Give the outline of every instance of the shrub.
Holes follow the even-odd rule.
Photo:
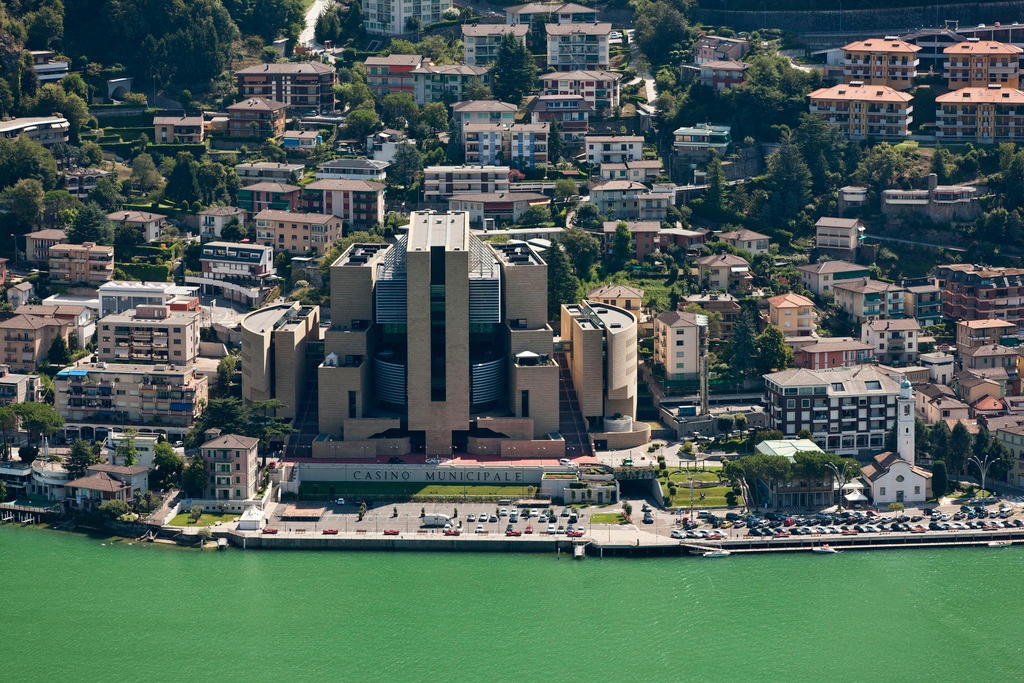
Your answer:
[[[725,498],[727,506],[732,507],[736,506],[737,502],[737,495],[734,490],[730,490],[726,493]]]

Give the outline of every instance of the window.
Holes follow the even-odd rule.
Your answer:
[[[885,487],[880,487],[880,496],[884,496],[886,494],[886,490]]]
[[[902,475],[897,475],[896,477],[896,481],[899,482],[903,482],[904,480],[904,476]]]
[[[789,408],[795,408],[795,399],[787,399],[786,403],[786,407]]]

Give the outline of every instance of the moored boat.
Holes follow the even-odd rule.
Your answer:
[[[1009,547],[1012,542],[1007,540],[999,540],[995,541],[991,541],[987,543],[988,547],[999,548]]]
[[[839,551],[827,544],[821,544],[823,545],[813,547],[812,552],[823,554],[835,554]]]
[[[722,549],[715,549],[717,550],[706,551],[702,556],[706,558],[714,558],[725,557],[731,555],[730,551]]]

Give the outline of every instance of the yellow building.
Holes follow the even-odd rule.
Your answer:
[[[940,141],[961,139],[982,143],[1017,140],[1024,132],[1024,91],[999,85],[989,85],[978,87],[965,87],[936,97],[936,136]]]
[[[990,84],[999,84],[1006,88],[1019,88],[1019,56],[1024,50],[1014,45],[993,41],[969,40],[946,47],[943,51],[946,56],[945,75],[950,89],[969,87],[985,87]]]
[[[827,121],[835,123],[851,138],[860,139],[871,137],[906,137],[909,133],[909,125],[912,119],[911,95],[884,85],[869,85],[857,80],[853,82],[820,89],[809,94],[810,112],[824,117]]]
[[[768,319],[771,324],[779,328],[787,337],[794,336],[804,336],[812,334],[816,329],[817,316],[814,307],[813,301],[803,296],[792,293],[786,293],[768,299],[769,309]]]
[[[894,37],[887,37],[883,39],[872,39],[850,43],[844,47],[844,83],[859,81],[874,85],[884,85],[900,90],[912,87],[919,62],[916,53],[922,48]]]

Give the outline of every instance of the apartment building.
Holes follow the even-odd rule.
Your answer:
[[[258,456],[259,438],[224,433],[204,442],[200,447],[200,452],[205,462],[209,478],[206,494],[209,498],[220,500],[247,500],[255,498],[259,487],[258,468]]]
[[[160,238],[162,231],[167,225],[167,216],[144,211],[128,210],[123,210],[107,214],[107,219],[115,225],[121,225],[134,228],[138,230],[144,242],[153,242]]]
[[[501,124],[510,126],[515,122],[515,118],[518,108],[515,104],[493,100],[472,100],[453,103],[452,108],[454,123],[453,129],[458,137],[466,124],[480,123]]]
[[[951,90],[967,87],[984,88],[991,84],[997,84],[1007,88],[1018,89],[1020,71],[1019,58],[1024,50],[1016,45],[989,40],[970,39],[946,47],[943,51],[946,58],[944,75]]]
[[[90,242],[81,244],[55,244],[48,249],[49,275],[51,281],[72,284],[99,284],[112,279],[114,266],[114,247],[103,246]]]
[[[574,143],[581,142],[589,130],[589,118],[594,111],[592,106],[580,95],[540,95],[533,98],[527,107],[533,124],[544,123],[550,125],[557,124],[562,139],[567,143]]]
[[[171,440],[181,439],[199,417],[208,401],[208,378],[194,367],[169,365],[148,365],[99,362],[78,362],[58,372],[54,379],[54,408],[65,420],[65,434],[72,439],[80,435],[89,439],[98,429],[123,431],[125,427],[146,427],[155,432],[163,433]]]
[[[281,144],[287,155],[294,157],[302,157],[307,156],[316,150],[317,147],[323,144],[323,134],[318,130],[286,130],[282,138]]]
[[[371,229],[385,221],[384,200],[385,184],[369,180],[323,179],[307,184],[303,189],[302,198],[303,205],[306,210],[340,217],[345,228],[354,229]]]
[[[597,135],[589,135],[585,137],[586,157],[586,162],[590,164],[617,163],[625,163],[631,161],[643,159],[643,149],[644,137],[624,135],[617,136]]]
[[[32,68],[40,84],[40,85],[51,82],[59,81],[69,74],[69,62],[64,59],[56,59],[57,55],[54,51],[48,50],[34,50],[29,51],[32,58]]]
[[[700,282],[706,283],[706,288],[731,293],[746,293],[751,289],[752,276],[750,272],[750,265],[744,258],[731,254],[723,253],[705,256],[697,259]]]
[[[529,192],[499,192],[495,193],[456,193],[448,198],[449,212],[466,212],[472,225],[478,228],[484,219],[518,222],[531,206],[549,206],[551,201],[547,195]]]
[[[113,175],[112,172],[96,168],[78,168],[65,170],[62,177],[63,187],[70,194],[80,200],[86,201],[90,194],[98,185],[99,179]]]
[[[319,306],[302,306],[297,301],[273,305],[251,312],[240,320],[241,339],[242,399],[248,402],[277,399],[284,405],[277,413],[279,417],[294,418],[308,388],[307,382],[312,371],[311,362],[321,341]]]
[[[506,192],[510,190],[509,175],[511,170],[509,166],[461,165],[463,166],[432,166],[424,169],[424,197],[425,201],[438,200],[455,194],[476,193],[493,193]]]
[[[644,183],[654,183],[659,177],[665,174],[662,162],[657,159],[645,160],[641,159],[622,163],[606,163],[600,165],[600,176],[602,180],[626,180]]]
[[[69,341],[73,335],[80,346],[84,346],[91,341],[96,330],[94,310],[84,305],[66,304],[45,304],[22,304],[15,307],[14,311],[15,315],[22,315],[37,318],[45,322],[57,321],[70,327],[68,337]]]
[[[315,177],[319,180],[335,179],[366,180],[382,182],[386,180],[386,169],[390,166],[389,162],[362,158],[339,158],[318,164]]]
[[[268,138],[281,139],[285,131],[287,105],[278,101],[257,97],[251,97],[227,107],[228,119],[227,136],[235,138],[263,139]]]
[[[98,287],[98,295],[100,306],[100,317],[133,309],[139,306],[167,306],[172,310],[196,310],[199,304],[198,287],[181,286],[168,282],[110,281]]]
[[[699,67],[698,84],[718,91],[744,84],[749,65],[739,61],[715,61],[701,63]]]
[[[719,241],[727,243],[738,249],[744,250],[753,255],[763,254],[769,252],[770,237],[752,230],[743,229],[719,233],[717,236]]]
[[[277,280],[272,247],[243,243],[212,241],[203,245],[200,257],[200,273],[186,273],[185,283],[199,287],[202,293],[242,303],[248,306],[256,305]]]
[[[367,84],[374,93],[379,96],[394,93],[406,93],[415,96],[415,71],[424,63],[424,58],[419,55],[407,55],[394,54],[382,57],[370,57],[366,59],[365,64],[367,75]]]
[[[414,212],[408,231],[394,245],[355,244],[331,266],[331,328],[325,334],[325,360],[319,368],[319,430],[335,436],[336,447],[344,457],[414,451],[449,455],[455,447],[472,452],[524,457],[565,451],[565,445],[547,437],[558,428],[558,365],[553,361],[552,330],[547,324],[545,263],[528,244],[486,244],[470,233],[467,214]],[[371,435],[405,427],[408,435],[387,439],[369,439]]]
[[[1024,324],[1024,268],[1000,268],[971,264],[950,264],[936,267],[934,274],[942,291],[942,313],[944,318],[951,320],[975,320],[996,319],[1003,320],[1017,326],[1019,331]]]
[[[847,44],[843,49],[843,79],[846,84],[856,80],[871,85],[884,85],[897,90],[905,90],[913,87],[919,63],[916,54],[921,47],[890,36],[882,39],[868,39]]]
[[[991,319],[983,319],[979,320],[957,320],[956,325],[956,347],[958,352],[962,353],[971,348],[1001,344],[1004,336],[1015,335],[1017,331],[1014,324],[1005,320]]]
[[[47,265],[49,260],[49,248],[64,241],[68,237],[64,231],[56,229],[45,229],[25,234],[25,250],[26,258],[32,265]]]
[[[467,65],[486,66],[496,60],[498,45],[503,34],[510,33],[523,43],[529,30],[529,25],[491,24],[462,24],[461,28],[464,46],[464,60]]]
[[[843,132],[852,139],[877,138],[901,138],[909,135],[909,125],[912,120],[911,94],[883,85],[870,85],[857,80],[849,83],[819,89],[809,94],[810,112],[838,125]]]
[[[335,102],[333,87],[336,81],[336,72],[333,65],[312,61],[255,64],[235,72],[238,94],[249,99],[256,97],[281,103],[296,112],[307,113],[334,112]]]
[[[706,316],[678,310],[661,313],[654,318],[654,360],[656,365],[661,367],[665,374],[665,379],[670,382],[691,381],[699,379],[703,364],[706,360],[708,332],[708,322]]]
[[[786,437],[795,437],[804,429],[810,430],[814,441],[829,452],[844,455],[855,455],[883,449],[885,434],[897,420],[897,405],[904,403],[911,413],[913,400],[908,390],[906,401],[902,400],[900,383],[872,365],[824,370],[791,369],[764,375],[771,428],[780,430]]]
[[[693,45],[694,62],[699,65],[710,62],[740,60],[749,50],[750,46],[749,41],[741,38],[724,37],[711,34],[706,34],[695,41]]]
[[[11,140],[15,139],[23,135],[47,148],[60,143],[68,143],[70,124],[64,117],[56,114],[51,116],[31,117],[22,117],[0,120],[0,137]]]
[[[331,214],[292,212],[266,209],[255,215],[256,233],[256,243],[272,247],[276,252],[285,251],[294,255],[301,255],[311,252],[321,256],[339,239],[343,236],[343,219]]]
[[[547,63],[550,68],[568,71],[584,69],[598,69],[607,68],[610,62],[609,51],[609,35],[611,31],[611,24],[606,22],[594,22],[592,23],[568,23],[546,24],[545,29],[547,37]]]
[[[617,219],[635,219],[643,221],[661,221],[666,217],[668,207],[671,202],[671,195],[659,192],[652,192],[643,184],[626,180],[610,180],[593,184],[590,189],[591,202],[596,205],[602,214],[613,216]]]
[[[237,205],[251,217],[263,210],[292,211],[299,209],[302,188],[287,183],[271,181],[263,181],[241,187],[237,193]]]
[[[589,291],[586,297],[588,301],[610,305],[630,311],[640,311],[642,307],[642,302],[644,295],[644,289],[623,285],[607,285]]]
[[[797,269],[800,273],[802,286],[819,296],[832,296],[832,288],[835,283],[847,280],[870,278],[871,272],[868,267],[840,260],[832,260],[798,266]]]
[[[819,370],[869,364],[874,363],[874,347],[851,337],[832,337],[812,338],[808,337],[799,341],[787,340],[794,351],[794,363],[797,367],[812,370]]]
[[[455,64],[435,65],[428,59],[413,72],[414,80],[414,99],[417,105],[421,106],[427,103],[457,101],[462,100],[464,91],[470,82],[477,81],[486,84],[490,82],[490,67],[467,64]]]
[[[817,313],[812,300],[797,294],[790,292],[767,299],[768,307],[768,322],[781,330],[786,337],[801,336],[809,336],[816,333],[817,325]]]
[[[154,117],[153,121],[154,127],[154,136],[153,141],[158,144],[202,144],[205,136],[205,129],[203,116]]]
[[[566,3],[534,2],[505,8],[505,18],[506,24],[515,25],[526,25],[536,29],[546,24],[554,22],[561,23],[588,23],[597,21],[597,9],[574,3]]]
[[[738,320],[742,310],[737,298],[731,294],[723,292],[708,292],[704,293],[687,295],[679,305],[683,307],[691,303],[696,304],[704,311],[712,315],[718,313],[721,317],[721,321],[714,324],[709,324],[709,332],[712,338],[727,339],[731,337],[734,325]],[[716,332],[715,327],[719,328]]]
[[[881,208],[884,215],[888,217],[901,217],[905,215],[923,215],[936,222],[970,221],[976,219],[981,213],[978,188],[968,185],[938,185],[936,174],[928,174],[928,189],[891,189],[883,190]],[[866,197],[861,205],[866,204]]]
[[[373,35],[396,36],[412,31],[416,27],[423,27],[441,21],[443,13],[452,6],[451,0],[421,0],[417,2],[394,2],[390,0],[366,0],[363,4],[363,19],[366,32]]]
[[[872,346],[874,350],[874,355],[879,362],[888,365],[906,365],[915,363],[919,354],[918,337],[921,331],[920,324],[913,318],[871,320],[863,322],[861,326],[861,341]]]
[[[115,363],[146,363],[184,365],[192,365],[198,356],[200,337],[200,314],[197,310],[185,311],[173,311],[167,306],[140,306],[131,310],[106,316],[98,322],[97,360]]]
[[[821,217],[816,222],[815,248],[824,253],[842,259],[855,259],[866,228],[860,219],[853,218]]]
[[[643,260],[648,255],[657,251],[660,244],[661,221],[642,221],[638,220],[626,221],[613,220],[602,223],[602,234],[598,237],[602,239],[602,252],[606,259],[611,258],[614,254],[615,237],[619,222],[625,222],[630,234],[630,250],[629,259]]]
[[[576,70],[574,71],[558,71],[542,75],[540,79],[543,86],[544,94],[555,95],[580,95],[600,115],[606,116],[614,112],[620,105],[620,74],[612,72],[596,70]]]
[[[698,123],[691,126],[680,127],[673,132],[673,150],[677,153],[687,156],[706,157],[713,152],[723,157],[731,142],[731,126],[706,123]]]
[[[898,285],[879,281],[865,277],[834,282],[832,286],[835,303],[852,318],[854,323],[858,325],[869,320],[880,320],[905,317],[904,289]]]
[[[219,239],[225,226],[231,223],[236,223],[240,226],[246,222],[246,212],[238,207],[226,206],[214,206],[199,211],[196,217],[201,238],[207,240],[212,238]]]
[[[1019,137],[1018,128],[1024,127],[1024,92],[1013,87],[1005,87],[1000,84],[977,87],[965,87],[936,97],[936,135],[940,141],[951,140],[965,140],[988,144],[1001,141],[1016,141]]]
[[[293,179],[301,178],[304,168],[304,164],[298,163],[290,163],[258,161],[256,162],[247,162],[236,164],[234,168],[243,186],[250,182],[267,181],[286,183]]]
[[[17,372],[31,372],[36,370],[38,365],[47,359],[51,345],[57,337],[61,337],[67,341],[69,336],[74,330],[73,325],[67,321],[22,314],[0,321],[0,362]]]
[[[497,123],[471,123],[464,126],[462,132],[466,164],[478,164],[486,166],[505,164],[518,169],[530,169],[547,164],[549,123],[514,124],[510,126]]]
[[[12,373],[9,366],[0,363],[0,405],[11,405],[26,402],[38,402],[43,400],[43,388],[39,375]]]

